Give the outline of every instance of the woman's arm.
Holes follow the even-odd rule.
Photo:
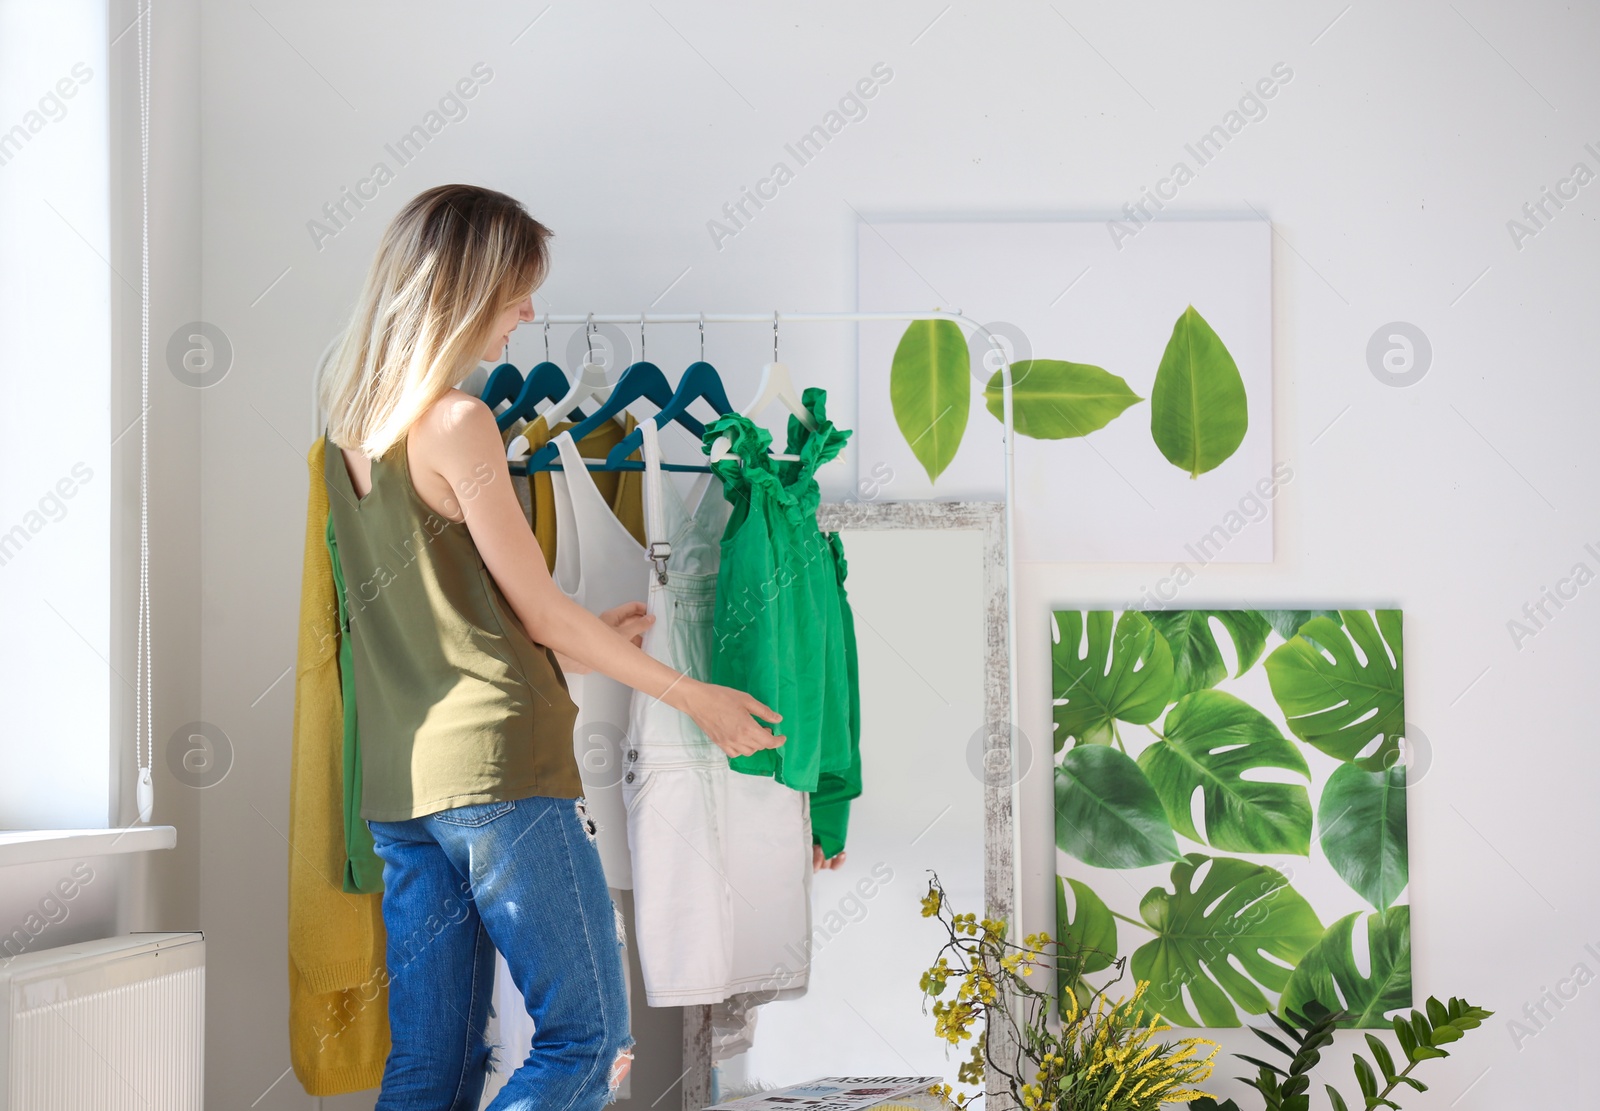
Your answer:
[[[654,621],[654,617],[646,612],[647,608],[644,602],[630,601],[598,615],[602,622],[637,646],[642,646],[643,633]],[[556,657],[564,672],[568,675],[586,673],[592,670],[589,666],[557,651]]]
[[[490,572],[531,639],[688,714],[717,746],[732,756],[780,745],[784,739],[760,727],[750,714],[775,724],[782,716],[744,692],[696,680],[664,665],[631,642],[631,624],[626,635],[570,600],[555,584],[512,486],[502,441],[492,413],[480,400],[457,392],[445,396],[417,421],[411,433],[418,461],[434,471],[456,493],[456,506]]]

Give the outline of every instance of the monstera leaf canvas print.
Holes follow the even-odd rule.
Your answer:
[[[1052,614],[1052,663],[1057,933],[1073,955],[1060,963],[1060,990],[1086,997],[1117,956],[1128,955],[1132,978],[1151,981],[1148,996],[1174,1026],[1233,1027],[1269,1010],[1299,1009],[1312,999],[1350,1012],[1349,1026],[1384,1027],[1391,1012],[1411,1007],[1403,641],[1399,610],[1064,610]]]

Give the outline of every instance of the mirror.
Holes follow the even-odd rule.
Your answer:
[[[831,1075],[930,1075],[954,1082],[970,1045],[949,1049],[935,1037],[918,982],[944,939],[941,929],[921,916],[920,906],[932,868],[959,910],[1003,918],[1015,904],[1011,817],[1014,781],[1010,731],[988,726],[1009,717],[1004,539],[1000,503],[852,503],[822,505],[818,524],[840,532],[848,565],[847,587],[854,616],[860,673],[863,795],[853,804],[844,865],[813,875],[811,973],[805,996],[766,1004],[758,1010],[752,1049],[716,1063],[716,1097]],[[692,1008],[686,1012],[684,1108],[703,1108],[712,1098],[709,1036],[694,1037]]]

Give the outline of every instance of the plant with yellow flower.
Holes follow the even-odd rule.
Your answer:
[[[922,916],[939,919],[948,938],[919,982],[925,998],[931,998],[936,1035],[952,1045],[974,1042],[958,1076],[963,1084],[982,1085],[986,1067],[992,1068],[1025,1111],[1157,1111],[1162,1104],[1213,1097],[1195,1086],[1209,1078],[1217,1043],[1193,1036],[1168,1043],[1155,1037],[1170,1028],[1144,998],[1149,983],[1140,980],[1129,997],[1113,1000],[1106,991],[1122,978],[1126,958],[1112,961],[1118,976],[1103,988],[1063,993],[1059,1029],[1051,1029],[1048,1018],[1055,992],[1034,987],[1030,979],[1037,970],[1061,972],[1072,982],[1092,959],[1106,956],[1056,942],[1046,933],[1028,935],[1020,946],[1006,938],[1006,923],[952,911],[935,874],[922,904]],[[960,1105],[968,1099],[939,1084],[934,1091]],[[989,1041],[989,1030],[1004,1030],[1008,1036]]]

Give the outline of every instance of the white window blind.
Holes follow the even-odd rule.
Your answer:
[[[110,585],[112,479],[110,465],[111,283],[138,282],[137,271],[119,277],[111,270],[108,43],[105,5],[84,1],[0,0],[0,384],[0,767],[0,828],[104,827],[109,815],[112,687],[123,682],[112,669]]]

